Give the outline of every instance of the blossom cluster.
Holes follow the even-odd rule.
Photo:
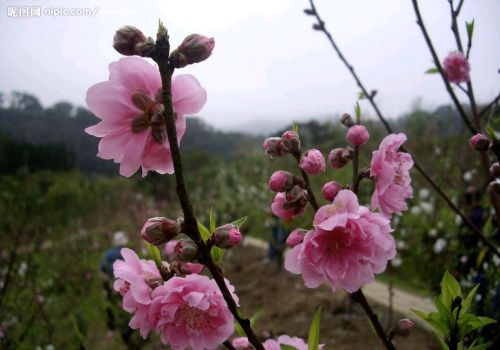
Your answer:
[[[406,200],[413,196],[409,171],[414,164],[410,154],[398,150],[406,140],[405,134],[390,134],[382,140],[377,151],[373,152],[370,168],[365,174],[373,180],[375,188],[371,200],[371,208],[359,204],[359,200],[352,187],[333,181],[326,182],[322,189],[323,196],[330,204],[317,208],[313,222],[313,226],[311,230],[296,229],[288,236],[287,243],[292,249],[285,256],[285,267],[290,273],[301,274],[307,287],[314,288],[326,281],[333,290],[341,288],[350,293],[356,292],[365,284],[371,282],[376,275],[386,270],[387,262],[396,256],[396,247],[389,218],[394,214],[400,215],[408,209]],[[299,210],[292,206],[296,187],[300,185],[307,194],[306,180],[280,169],[272,175],[269,184],[271,190],[278,192],[273,201],[271,208],[274,214],[287,220],[304,213],[309,197],[305,195]],[[332,168],[339,169],[348,164],[353,158],[355,152],[369,140],[369,133],[363,125],[354,122],[348,114],[342,116],[342,123],[349,128],[345,138],[357,149],[346,147],[333,149],[328,156]],[[295,132],[296,144],[299,148],[294,151],[295,158],[300,159],[299,166],[302,171],[310,175],[315,175],[324,171],[324,158],[320,151],[314,149],[304,152],[300,157],[300,140]],[[276,138],[269,138],[263,143],[266,153],[274,157],[287,155],[279,145],[284,143],[282,135],[281,141]]]

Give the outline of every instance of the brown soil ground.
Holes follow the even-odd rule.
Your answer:
[[[286,334],[307,338],[310,321],[316,309],[321,305],[323,309],[321,322],[320,341],[326,345],[326,349],[345,350],[384,349],[369,324],[365,314],[359,305],[351,304],[349,296],[345,293],[339,291],[334,293],[326,286],[315,289],[309,289],[305,287],[300,276],[293,275],[284,270],[279,270],[276,263],[270,264],[265,263],[266,252],[259,249],[247,247],[243,247],[227,252],[224,260],[224,273],[235,287],[245,314],[250,316],[257,312],[261,313],[254,327],[258,335],[264,338]],[[428,349],[439,349],[439,345],[432,334],[421,329],[414,329],[408,337],[398,337],[393,341],[399,350]],[[386,324],[388,320],[388,309],[372,303],[376,313],[382,316],[382,322]],[[393,320],[397,321],[401,316],[394,313]]]

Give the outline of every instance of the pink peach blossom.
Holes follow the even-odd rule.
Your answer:
[[[379,213],[370,212],[367,207],[359,206],[357,196],[351,190],[341,190],[335,198],[332,204],[321,207],[316,213],[314,219],[314,228],[305,235],[303,243],[296,245],[285,257],[285,268],[292,273],[301,274],[307,287],[312,288],[318,287],[322,282],[327,282],[334,291],[340,287],[350,293],[355,292],[365,284],[373,281],[374,275],[384,271],[388,260],[395,258],[396,251],[394,239],[390,233],[392,231],[389,220]]]
[[[139,259],[135,252],[128,248],[121,248],[121,254],[124,260],[116,260],[113,265],[113,271],[115,278],[114,289],[119,292],[123,299],[122,307],[126,311],[134,314],[129,324],[132,329],[140,329],[141,335],[145,338],[150,331],[155,327],[149,316],[149,308],[152,301],[151,296],[152,288],[150,287],[151,281],[161,281],[161,276],[154,262],[146,260]]]
[[[251,350],[255,349],[254,347],[249,341],[247,337],[236,337],[238,338],[234,338],[231,342],[232,346],[237,350]]]
[[[165,118],[161,98],[161,79],[158,69],[142,58],[134,57],[125,57],[109,65],[110,76],[109,80],[94,85],[87,90],[86,103],[90,110],[103,121],[84,130],[89,134],[101,138],[98,149],[98,157],[105,159],[113,159],[116,163],[120,163],[120,174],[127,177],[132,176],[142,165],[142,175],[145,176],[150,169],[162,174],[174,172],[169,143],[166,136]],[[178,141],[183,137],[186,127],[185,114],[196,114],[205,104],[207,97],[206,92],[193,75],[177,75],[172,82],[172,94],[173,106],[176,113],[176,126]]]
[[[355,125],[351,127],[350,127],[347,133],[346,137],[349,142],[355,146],[360,146],[364,144],[368,141],[369,137],[369,134],[367,129],[362,125]]]
[[[308,350],[308,346],[306,342],[302,339],[297,337],[291,337],[287,335],[281,335],[276,340],[270,339],[266,340],[263,344],[265,350],[281,350],[280,345],[288,345],[293,347],[298,350]],[[318,349],[322,350],[324,348],[324,344],[320,344]]]
[[[330,181],[330,182],[325,183],[321,191],[324,198],[328,201],[333,201],[338,192],[343,189],[342,185],[334,181]]]
[[[375,179],[375,190],[372,196],[371,203],[372,209],[379,209],[384,215],[388,216],[394,213],[401,215],[402,211],[406,211],[408,207],[405,200],[413,197],[413,193],[409,171],[413,166],[412,156],[407,153],[398,151],[400,147],[406,140],[406,135],[402,133],[398,134],[391,134],[384,138],[381,143],[378,150],[373,152],[370,175]]]
[[[460,83],[465,82],[469,80],[470,65],[463,53],[459,52],[450,52],[443,62],[443,66],[444,72],[448,80],[452,83]]]
[[[325,169],[325,159],[323,155],[319,150],[315,149],[310,149],[305,152],[302,156],[299,165],[302,170],[308,174],[315,175],[322,173]]]
[[[307,231],[303,229],[297,228],[290,233],[286,241],[287,245],[292,248],[299,244],[303,242],[304,237],[307,232]]]
[[[293,187],[294,183],[294,175],[291,173],[286,171],[278,170],[273,173],[268,183],[269,189],[274,192],[284,192],[289,190]]]
[[[284,192],[279,192],[281,193],[277,193],[271,205],[271,209],[274,214],[279,217],[283,219],[290,219],[296,216],[299,216],[303,214],[305,210],[305,206],[292,206],[288,207],[287,204],[286,196]]]
[[[169,344],[173,350],[189,348],[194,350],[215,349],[227,339],[234,331],[234,319],[214,280],[202,275],[193,274],[185,277],[174,277],[155,289],[152,294],[153,301],[150,307],[151,318],[156,321],[156,330],[160,335],[161,340],[165,345]],[[234,292],[234,287],[226,282],[237,303],[238,299]]]

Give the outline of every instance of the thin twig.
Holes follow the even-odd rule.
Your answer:
[[[223,345],[229,350],[236,350],[234,346],[233,346],[229,340],[227,340],[223,342]]]
[[[372,95],[368,93],[368,89],[366,89],[353,67],[344,56],[339,48],[334,41],[332,36],[326,28],[314,5],[313,0],[309,0],[312,11],[319,23],[322,23],[322,27],[320,30],[326,35],[332,46],[341,60],[350,72],[359,87],[370,103],[376,114],[388,133],[395,133],[386,119],[382,114]],[[432,179],[417,161],[414,157],[414,165],[417,170],[431,186],[445,201],[454,212],[461,217],[463,221],[474,233],[478,235],[482,242],[494,252],[500,258],[500,251],[492,244],[488,240],[472,222],[451,200]],[[402,151],[409,152],[402,147]],[[496,99],[500,99],[500,95]]]
[[[317,201],[311,186],[310,183],[308,175],[303,169],[299,167],[300,171],[301,171],[302,177],[305,183],[309,202],[315,211],[319,210],[319,205]],[[301,156],[300,152],[292,154],[297,161],[298,164],[300,164]]]
[[[227,304],[228,308],[240,325],[247,336],[250,343],[258,350],[265,350],[255,334],[248,319],[241,316],[238,310],[238,306],[232,296],[226,284],[224,277],[220,268],[212,259],[210,252],[200,234],[197,221],[190,200],[184,177],[180,151],[177,139],[176,127],[175,122],[176,116],[173,109],[171,87],[171,80],[174,68],[169,65],[168,60],[170,46],[167,34],[159,32],[156,45],[156,50],[152,58],[158,65],[162,81],[162,94],[166,118],[166,125],[168,140],[170,147],[174,167],[176,183],[176,190],[184,215],[184,224],[185,232],[197,245],[200,252],[200,261],[208,268],[219,288]]]
[[[488,105],[481,110],[479,114],[480,116],[481,117],[488,112],[488,111],[491,107],[495,106],[500,99],[500,92]]]

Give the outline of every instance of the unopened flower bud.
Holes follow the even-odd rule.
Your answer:
[[[352,159],[353,155],[353,150],[349,147],[345,147],[347,148],[336,148],[331,151],[328,157],[328,159],[331,165],[334,169],[339,169],[343,167]]]
[[[292,173],[285,171],[280,170],[273,173],[269,181],[268,185],[271,191],[276,192],[285,192],[291,189],[294,184],[294,180],[295,176]]]
[[[295,209],[300,209],[306,206],[308,201],[308,196],[307,191],[300,186],[296,184],[292,189],[286,192],[285,197],[285,203],[283,204],[283,208],[288,209],[294,208]]]
[[[290,130],[285,132],[284,132],[281,138],[282,139],[282,143],[285,149],[286,150],[291,153],[294,154],[298,153],[300,150],[300,140],[298,134],[295,132]]]
[[[496,163],[492,164],[489,170],[491,176],[496,177],[500,177],[500,165],[497,161]]]
[[[228,249],[233,247],[239,244],[241,240],[241,234],[237,226],[230,224],[226,224],[216,229],[212,235],[210,239],[214,245],[220,248],[224,249]]]
[[[201,62],[207,59],[211,54],[215,45],[215,42],[213,38],[209,38],[198,34],[191,34],[185,38],[179,47],[170,54],[169,61],[176,68],[181,68],[189,64]]]
[[[476,134],[470,138],[469,142],[473,149],[474,149],[478,151],[487,151],[490,146],[490,141],[485,135],[481,134]]]
[[[282,139],[279,137],[271,137],[264,140],[263,146],[266,155],[270,156],[271,158],[276,157],[284,156],[288,153],[284,146],[283,147]]]
[[[287,245],[292,248],[299,244],[303,242],[304,237],[307,232],[307,230],[302,229],[298,228],[298,229],[293,230],[288,237],[286,241]]]
[[[489,183],[488,187],[488,191],[493,194],[497,194],[496,195],[500,194],[500,182],[494,181],[493,181]]]
[[[322,173],[325,169],[325,160],[323,154],[319,150],[315,149],[311,149],[303,153],[301,158],[299,166],[306,173],[312,175],[316,175]]]
[[[176,257],[180,260],[184,262],[189,262],[195,259],[198,254],[198,248],[195,242],[189,239],[182,239],[177,242],[177,243],[174,248],[174,252]]]
[[[416,323],[412,320],[407,318],[403,319],[400,319],[398,322],[398,328],[401,330],[410,330],[414,328],[415,324]]]
[[[120,53],[127,56],[138,55],[143,57],[147,57],[151,54],[154,49],[155,43],[151,37],[147,38],[138,28],[131,26],[124,26],[116,32],[113,41],[113,47]]]
[[[141,230],[141,237],[146,241],[152,244],[157,246],[167,242],[180,233],[181,229],[179,223],[176,221],[172,220],[162,217],[155,217],[147,220],[143,226]]]
[[[355,146],[360,146],[364,144],[368,141],[369,137],[369,134],[367,130],[364,126],[360,125],[355,125],[351,127],[350,127],[347,133],[347,140],[352,144]]]
[[[332,202],[338,193],[339,191],[343,189],[342,185],[334,181],[330,181],[330,182],[325,183],[321,191],[324,198],[328,201]]]
[[[355,123],[350,114],[346,113],[344,113],[341,117],[340,121],[345,127],[349,128],[355,125]]]

